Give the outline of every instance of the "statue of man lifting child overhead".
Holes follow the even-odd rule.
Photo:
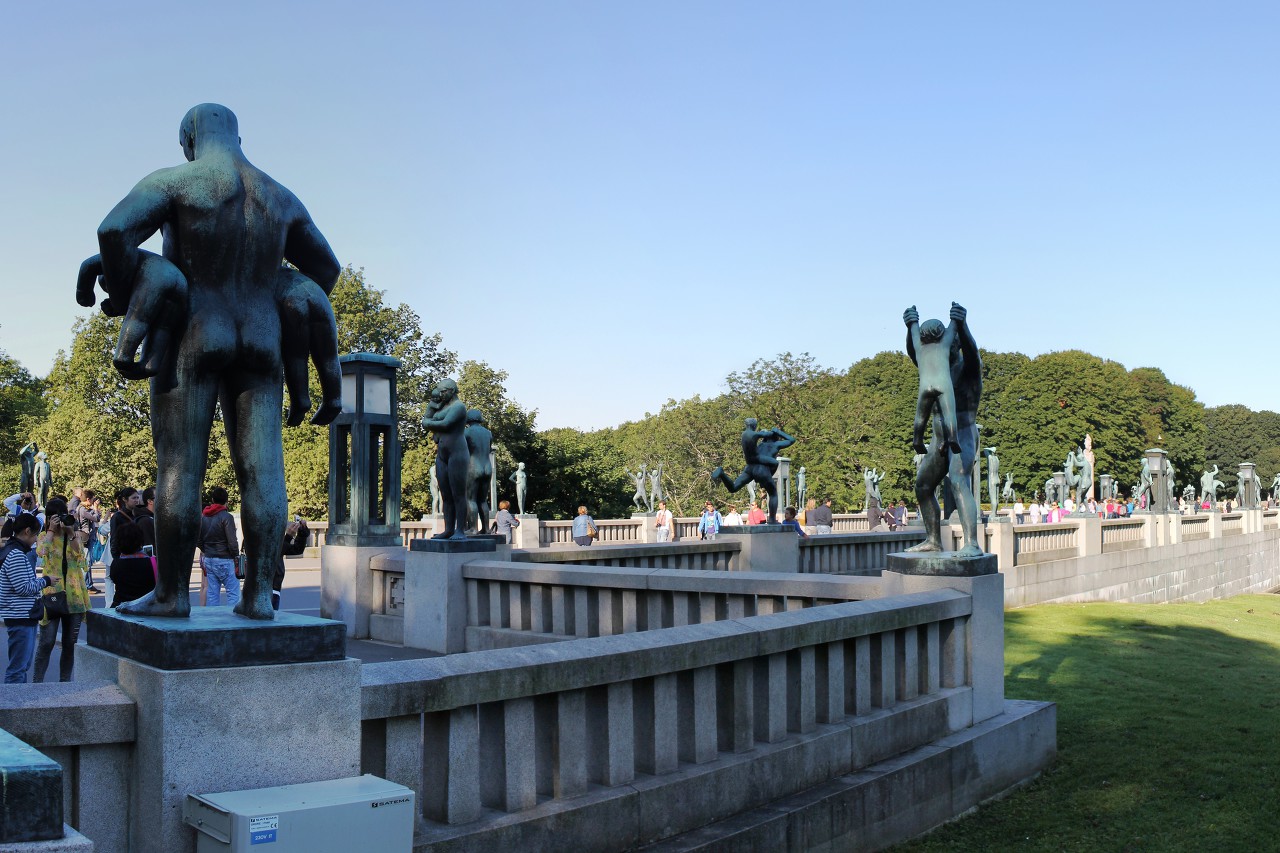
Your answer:
[[[902,316],[907,327],[907,353],[919,369],[919,386],[913,440],[916,452],[925,454],[918,467],[915,490],[927,539],[908,551],[941,551],[940,509],[935,494],[938,485],[945,479],[958,509],[964,540],[959,556],[976,556],[983,553],[976,537],[978,509],[973,492],[971,476],[977,452],[978,431],[975,423],[982,387],[982,365],[977,345],[967,325],[965,308],[952,302],[949,326],[934,318],[921,323],[915,306],[907,309]],[[932,439],[926,447],[924,433],[932,415]]]
[[[307,356],[315,360],[324,396],[312,422],[327,425],[342,409],[335,320],[327,297],[339,277],[340,264],[300,201],[288,190],[251,164],[241,150],[237,119],[228,108],[213,103],[192,107],[181,123],[179,137],[187,162],[146,176],[108,215],[98,230],[100,252],[83,263],[76,293],[80,305],[94,304],[93,279],[108,293],[103,312],[124,318],[114,364],[127,379],[150,377],[152,430],[158,468],[155,522],[159,580],[153,592],[118,609],[138,615],[188,616],[188,584],[200,521],[200,501],[215,403],[220,402],[230,450],[243,502],[244,549],[248,558],[243,594],[235,612],[254,619],[272,619],[271,582],[280,555],[287,516],[281,435],[283,377],[290,393],[289,423],[297,424],[311,404],[307,391]],[[163,237],[162,257],[138,247],[159,229]]]

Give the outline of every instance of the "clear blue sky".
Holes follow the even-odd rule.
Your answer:
[[[511,396],[540,413],[538,425],[595,428],[641,417],[671,397],[718,394],[727,373],[782,351],[806,351],[833,368],[902,344],[901,310],[917,302],[923,316],[945,316],[950,299],[965,303],[981,346],[1031,354],[1076,347],[1134,366],[1156,365],[1212,405],[1234,402],[1280,411],[1273,324],[1280,313],[1279,4],[1155,2],[966,3],[514,2],[10,3],[0,35],[3,197],[0,207],[0,345],[41,376],[71,337],[74,277],[106,212],[146,172],[181,161],[176,127],[190,105],[217,100],[238,112],[246,155],[301,196],[342,261],[365,269],[368,282],[409,305],[458,353],[510,371]]]

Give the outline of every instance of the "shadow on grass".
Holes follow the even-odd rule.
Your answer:
[[[901,850],[1052,850],[1251,851],[1280,849],[1274,806],[1280,786],[1280,601],[1267,596],[1247,596],[1206,605],[1139,606],[1127,605],[1044,606],[1006,613],[1006,692],[1009,697],[1057,702],[1059,760],[1032,786]]]

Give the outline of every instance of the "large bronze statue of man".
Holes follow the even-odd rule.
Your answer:
[[[189,111],[180,125],[180,142],[188,162],[147,175],[108,215],[98,230],[103,285],[114,297],[132,292],[144,254],[138,247],[159,229],[163,238],[163,257],[186,277],[187,303],[170,346],[174,384],[162,377],[151,378],[151,423],[158,468],[155,520],[158,579],[154,592],[119,607],[120,612],[174,617],[189,615],[189,579],[200,522],[200,500],[215,405],[219,401],[242,501],[242,525],[248,562],[242,597],[234,611],[250,618],[272,620],[271,581],[281,554],[287,511],[281,438],[284,368],[282,356],[281,269],[286,259],[327,294],[338,278],[341,265],[300,201],[288,190],[251,164],[241,150],[237,119],[229,108],[203,103]]]
[[[773,477],[779,466],[777,452],[795,443],[795,439],[780,429],[757,430],[758,422],[756,418],[747,418],[741,437],[741,444],[746,465],[736,479],[730,479],[720,465],[711,474],[711,480],[722,483],[730,492],[737,492],[750,483],[754,483],[764,488],[768,496],[768,523],[775,524],[778,505],[778,492]]]
[[[917,364],[919,375],[915,444],[918,452],[924,422],[932,415],[933,435],[918,469],[915,490],[927,539],[907,551],[941,551],[941,521],[936,489],[945,479],[957,507],[964,540],[959,556],[976,556],[984,553],[977,541],[978,509],[972,486],[972,473],[977,455],[978,432],[976,416],[982,390],[982,367],[978,348],[967,323],[967,313],[963,307],[952,302],[949,327],[934,319],[921,323],[915,306],[904,311],[904,322],[908,329],[906,345],[909,357]]]

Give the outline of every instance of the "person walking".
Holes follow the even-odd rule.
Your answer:
[[[214,607],[222,605],[221,592],[225,587],[228,605],[235,605],[240,599],[240,586],[235,574],[235,563],[239,548],[234,519],[227,509],[228,493],[224,487],[216,486],[209,490],[210,503],[202,511],[199,545],[201,552],[201,567],[208,581],[207,606]]]
[[[573,520],[572,527],[572,537],[575,543],[580,546],[590,546],[598,535],[598,531],[595,521],[587,512],[586,506],[578,506],[577,515]]]
[[[766,519],[765,513],[759,506],[757,502],[752,501],[748,514],[747,525],[757,525],[765,523]]]
[[[5,684],[25,683],[36,645],[36,630],[42,607],[39,600],[42,592],[52,581],[48,577],[38,577],[28,555],[38,540],[41,526],[33,513],[21,513],[12,521],[12,533],[8,541],[0,550],[0,614],[6,627],[8,643],[8,662],[4,680]]]
[[[34,663],[33,682],[43,682],[53,647],[57,641],[59,628],[62,634],[59,679],[63,683],[71,680],[79,631],[90,605],[89,592],[85,584],[87,552],[84,546],[86,535],[78,531],[64,501],[52,498],[46,509],[47,521],[36,547],[37,560],[49,585],[43,593],[46,598],[57,593],[65,593],[65,612],[52,612],[46,600],[44,613],[39,624],[39,634]]]
[[[660,543],[668,543],[674,541],[674,516],[667,508],[665,501],[659,500],[658,505],[658,510],[655,516],[655,527],[656,541]]]
[[[93,489],[82,489],[79,504],[71,510],[80,529],[86,531],[88,538],[87,545],[87,565],[85,583],[87,588],[93,590],[92,567],[100,558],[104,546],[99,535],[99,527],[101,523],[100,502]]]
[[[744,521],[735,504],[728,504],[728,512],[723,516],[724,526],[742,526]]]
[[[698,529],[701,538],[708,540],[714,540],[720,529],[723,525],[723,521],[713,502],[707,501],[699,521]]]

